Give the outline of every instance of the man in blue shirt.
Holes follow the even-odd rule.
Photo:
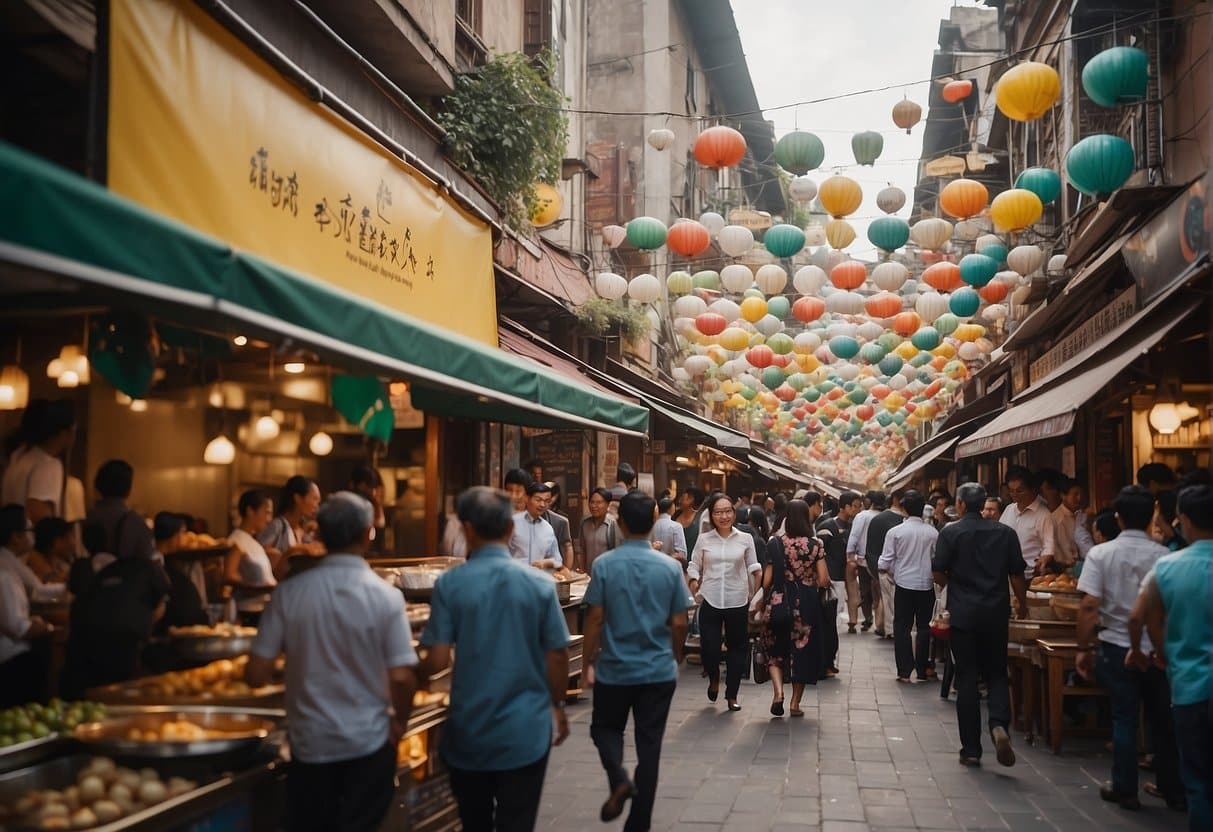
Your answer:
[[[551,489],[546,484],[533,482],[526,486],[526,508],[513,514],[513,531],[508,541],[509,552],[513,558],[537,568],[559,570],[563,564],[558,541],[553,527],[543,516],[547,510]]]
[[[620,499],[618,525],[626,540],[594,561],[585,600],[588,610],[585,625],[583,682],[594,689],[591,734],[608,777],[610,793],[599,814],[604,823],[619,816],[627,799],[634,798],[624,829],[630,831],[649,830],[656,790],[661,746],[688,626],[687,609],[693,605],[678,562],[654,551],[648,543],[657,512],[654,498],[634,490]],[[630,710],[633,714],[637,763],[633,783],[623,768],[624,734]]]
[[[568,632],[551,577],[511,558],[507,544],[514,530],[510,499],[505,492],[477,486],[460,495],[455,505],[468,545],[468,560],[441,575],[433,589],[430,620],[420,642],[428,651],[422,670],[428,676],[450,665],[452,649],[459,655],[452,674],[449,715],[440,753],[447,766],[464,830],[475,832],[534,829],[550,748],[563,742],[569,731],[563,708],[568,682]]]
[[[1139,670],[1147,669],[1151,660],[1141,651],[1143,626],[1148,628],[1150,640],[1156,650],[1152,661],[1166,667],[1171,688],[1172,713],[1187,800],[1190,830],[1213,830],[1213,487],[1198,484],[1179,491],[1178,512],[1183,537],[1192,543],[1183,550],[1161,557],[1143,581],[1141,593],[1129,620],[1130,651],[1125,659],[1126,666]]]

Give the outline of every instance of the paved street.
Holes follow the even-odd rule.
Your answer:
[[[1161,802],[1143,794],[1143,810],[1133,814],[1100,801],[1097,788],[1108,775],[1108,758],[1101,741],[1069,740],[1064,755],[1056,758],[1044,747],[1030,748],[1016,735],[1017,766],[1000,768],[987,744],[984,768],[971,770],[958,766],[954,702],[939,699],[938,684],[903,686],[894,681],[892,642],[864,635],[842,636],[841,676],[805,693],[805,720],[775,719],[768,715],[770,687],[743,683],[740,714],[727,713],[722,699],[714,706],[707,701],[698,665],[684,667],[666,735],[653,830],[784,830],[820,828],[827,832],[912,829],[1107,830],[1175,830],[1185,828],[1184,817],[1166,810]],[[623,819],[606,827],[597,818],[607,785],[589,736],[590,704],[586,701],[570,707],[572,733],[565,745],[554,751],[545,789],[539,828],[547,830],[619,829]],[[629,746],[627,766],[636,759]]]

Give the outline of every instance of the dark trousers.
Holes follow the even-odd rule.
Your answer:
[[[895,660],[899,678],[908,678],[915,669],[919,679],[925,679],[927,666],[930,660],[930,621],[934,610],[935,596],[933,589],[913,590],[897,586],[895,590],[894,615]],[[916,625],[917,631],[915,643],[911,644],[911,631]]]
[[[872,577],[865,563],[860,561],[857,573],[860,597],[860,607],[864,616],[863,623],[870,626],[873,621],[873,606]]]
[[[1173,715],[1182,773],[1188,800],[1188,828],[1193,832],[1213,829],[1213,700],[1207,700],[1199,703],[1173,706]]]
[[[723,628],[724,642],[727,646],[725,699],[736,699],[749,659],[748,655],[747,606],[720,610],[705,602],[700,605],[699,614],[701,661],[713,685],[718,683]]]
[[[492,771],[474,771],[457,769],[448,765],[451,785],[459,807],[463,832],[530,832],[535,826],[549,754],[545,754],[537,762],[516,769]]]
[[[289,765],[287,780],[287,829],[291,832],[320,832],[335,830],[349,832],[377,830],[391,804],[394,795],[397,759],[395,746],[387,742],[379,751],[354,759],[324,763],[308,763],[296,760]]]
[[[1137,746],[1139,719],[1143,706],[1147,738],[1151,741],[1154,753],[1154,767],[1158,788],[1169,799],[1180,799],[1183,791],[1171,712],[1169,685],[1163,670],[1152,667],[1144,673],[1127,669],[1124,664],[1128,649],[1101,641],[1097,664],[1098,682],[1109,691],[1111,702],[1113,754],[1112,769],[1112,789],[1120,794],[1136,795],[1138,790]]]
[[[981,629],[966,630],[951,626],[950,641],[955,671],[958,725],[963,752],[968,756],[980,758],[982,752],[980,699],[978,689],[979,676],[985,680],[988,688],[988,726],[1009,728],[1011,715],[1007,665],[1008,621],[989,623]]]
[[[628,778],[623,766],[624,736],[629,710],[632,714],[637,761],[633,777],[635,790],[629,815],[624,827],[625,832],[643,832],[649,829],[657,787],[660,755],[665,727],[676,683],[670,682],[641,685],[610,685],[599,683],[594,686],[591,734],[612,790]]]
[[[838,612],[839,602],[837,598],[822,605],[822,632],[823,636],[822,647],[823,671],[837,669],[837,660],[839,648],[838,623]]]

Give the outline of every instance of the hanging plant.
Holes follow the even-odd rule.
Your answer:
[[[529,234],[536,199],[532,186],[536,181],[558,182],[568,137],[568,121],[562,109],[568,101],[551,82],[553,56],[545,52],[533,60],[520,53],[503,54],[470,72],[457,77],[454,92],[444,98],[437,119],[447,132],[448,152],[454,162],[473,175],[500,207],[507,225]]]
[[[583,329],[594,335],[605,335],[615,330],[628,340],[634,340],[646,334],[650,327],[650,319],[642,307],[626,305],[603,298],[593,298],[575,309],[576,318]]]

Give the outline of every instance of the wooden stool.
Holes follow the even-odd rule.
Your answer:
[[[1077,643],[1073,641],[1049,641],[1044,639],[1036,641],[1044,664],[1044,679],[1043,684],[1047,698],[1047,707],[1044,712],[1047,717],[1046,729],[1051,749],[1055,755],[1060,753],[1065,729],[1063,714],[1064,699],[1068,697],[1109,697],[1108,691],[1100,687],[1070,686],[1065,685],[1065,673],[1073,667],[1077,652]]]

